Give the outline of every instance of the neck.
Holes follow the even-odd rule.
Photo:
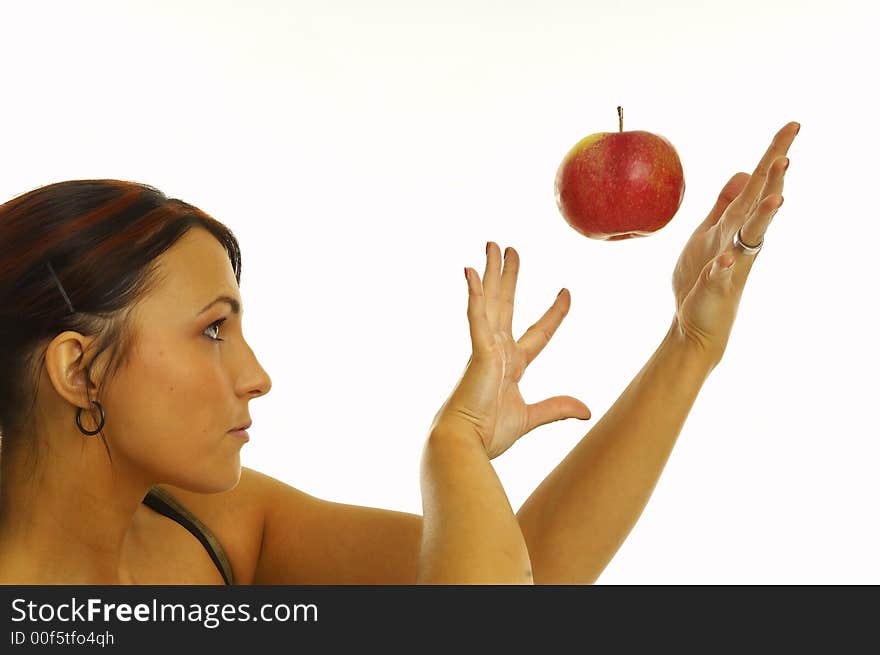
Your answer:
[[[135,474],[124,462],[110,461],[100,437],[81,437],[66,435],[52,440],[52,449],[43,447],[35,468],[22,453],[3,451],[0,462],[0,577],[25,584],[123,584],[131,582],[129,556],[138,539],[136,512],[152,484],[144,476]]]

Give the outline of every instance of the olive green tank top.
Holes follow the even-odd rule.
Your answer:
[[[198,539],[206,549],[223,577],[227,585],[235,584],[231,566],[228,557],[219,541],[209,528],[165,490],[154,485],[150,490],[142,502],[155,511],[175,521],[184,527]]]

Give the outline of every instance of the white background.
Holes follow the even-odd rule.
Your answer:
[[[752,170],[777,130],[792,119],[803,126],[791,150],[784,205],[773,221],[743,297],[725,358],[704,385],[643,515],[598,582],[603,584],[806,583],[880,583],[877,461],[877,190],[876,5],[866,2],[586,2],[451,0],[433,3],[341,0],[236,2],[3,2],[0,16],[1,201],[45,184],[68,179],[111,177],[148,183],[200,207],[232,228],[242,244],[245,334],[274,381],[272,393],[250,405],[254,424],[241,462],[323,499],[420,513],[419,460],[427,426],[460,377],[469,354],[464,265],[483,271],[486,240],[517,247],[522,263],[513,325],[516,338],[544,312],[564,285],[572,292],[572,309],[548,347],[527,371],[520,387],[527,402],[572,394],[592,408],[592,421],[561,421],[535,430],[494,462],[514,510],[609,408],[659,344],[673,314],[671,272],[682,248],[732,173]],[[687,185],[681,209],[667,226],[648,238],[609,242],[585,239],[567,225],[556,209],[552,181],[561,158],[578,139],[595,132],[617,131],[617,104],[624,108],[624,129],[657,132],[673,142],[683,163]]]

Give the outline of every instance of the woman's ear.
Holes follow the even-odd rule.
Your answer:
[[[77,408],[91,409],[94,393],[97,386],[94,379],[87,381],[86,370],[91,358],[88,349],[94,338],[85,336],[75,331],[66,331],[57,335],[46,348],[45,364],[50,381],[58,394]]]

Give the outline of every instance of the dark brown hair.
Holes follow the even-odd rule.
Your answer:
[[[131,310],[159,281],[155,260],[192,227],[206,228],[225,247],[239,284],[241,263],[238,241],[227,227],[197,208],[145,184],[110,179],[62,181],[38,188],[0,205],[0,432],[3,450],[18,446],[17,440],[31,428],[32,413],[47,345],[57,334],[71,329],[87,336],[96,335],[92,364],[103,351],[109,350],[108,368],[97,392],[98,401],[106,383],[126,359],[132,344],[132,333],[128,318]],[[76,310],[73,314],[48,268],[49,262]]]

